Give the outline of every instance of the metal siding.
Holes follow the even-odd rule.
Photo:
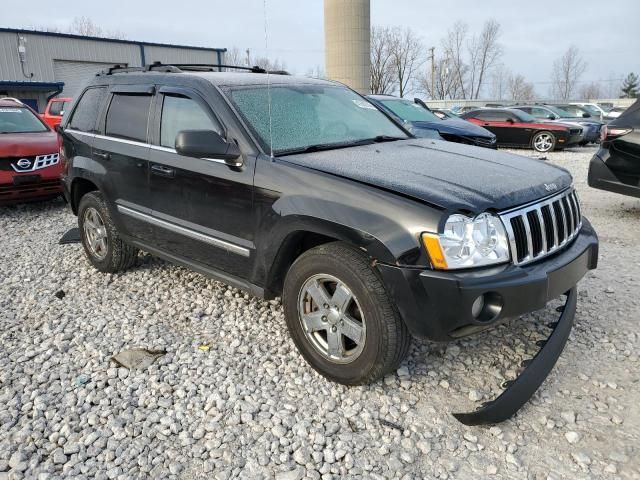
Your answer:
[[[150,64],[156,61],[160,61],[164,63],[200,63],[213,64],[217,63],[217,55],[216,51],[191,50],[179,48],[151,46],[145,44],[145,51],[146,63]]]
[[[63,92],[59,95],[75,98],[79,95],[85,85],[99,72],[113,65],[112,63],[83,62],[71,61],[53,60],[55,81],[64,82]]]

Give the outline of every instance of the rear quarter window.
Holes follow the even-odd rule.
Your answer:
[[[107,115],[105,129],[105,135],[110,136],[143,142],[147,143],[147,136],[149,112],[152,96],[145,94],[127,94],[115,93],[112,98]]]
[[[80,99],[77,106],[74,111],[69,124],[70,128],[85,132],[96,132],[96,127],[97,119],[106,96],[107,91],[105,87],[94,87],[86,90]]]

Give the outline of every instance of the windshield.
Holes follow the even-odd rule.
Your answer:
[[[225,92],[254,133],[264,150],[268,152],[270,136],[272,138],[274,154],[289,152],[319,145],[330,145],[343,146],[378,137],[387,137],[408,138],[406,134],[372,104],[347,88],[330,85],[274,85],[270,87],[271,105],[271,125],[269,121],[269,93],[266,85],[248,87],[228,88]]]
[[[595,116],[600,116],[601,112],[595,107],[591,105],[586,105],[586,104],[581,107],[586,110],[590,113]]]
[[[36,115],[32,113],[29,109],[21,107],[0,107],[0,134],[13,133],[27,133],[48,131],[47,127],[42,123]]]
[[[412,102],[408,100],[390,99],[378,99],[378,101],[390,110],[401,119],[408,122],[423,121],[433,122],[441,120],[437,116],[417,103]]]
[[[572,117],[575,115],[573,115],[569,112],[560,108],[553,106],[547,106],[544,108],[546,108],[551,111],[557,116],[562,117]]]

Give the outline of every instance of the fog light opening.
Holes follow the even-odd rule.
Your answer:
[[[496,320],[502,311],[503,305],[503,300],[501,295],[495,292],[488,292],[477,297],[472,305],[471,310],[472,315],[475,320],[481,322],[490,322]]]

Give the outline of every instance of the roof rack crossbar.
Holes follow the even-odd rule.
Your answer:
[[[199,64],[195,63],[185,64],[165,64],[158,61],[143,67],[129,67],[117,64],[112,67],[103,70],[96,75],[111,75],[117,73],[129,73],[154,71],[168,73],[179,73],[185,71],[214,71],[222,69],[232,69],[249,71],[253,73],[266,73],[284,75],[289,75],[289,73],[283,70],[274,71],[270,71],[258,66],[251,67],[234,65],[220,64]]]

